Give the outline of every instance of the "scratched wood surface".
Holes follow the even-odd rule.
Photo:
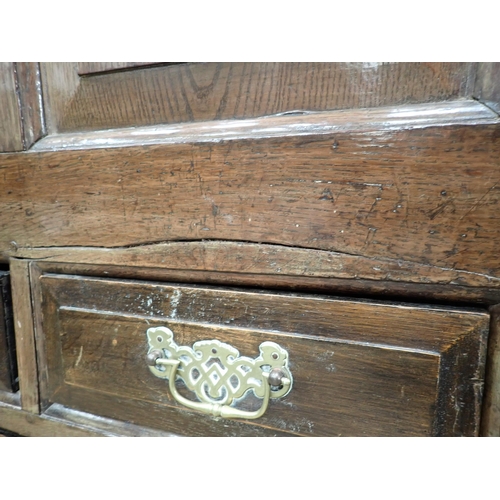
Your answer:
[[[222,240],[274,244],[336,252],[371,259],[364,272],[366,278],[380,279],[378,260],[391,259],[395,267],[436,266],[436,274],[449,273],[457,277],[449,282],[461,285],[498,287],[500,260],[497,243],[500,236],[498,204],[500,196],[500,172],[497,165],[500,152],[499,125],[469,126],[433,127],[409,130],[392,129],[313,136],[231,141],[213,144],[178,144],[118,149],[17,154],[5,154],[0,159],[0,186],[5,194],[0,201],[0,249],[5,259],[21,248],[68,246],[121,247],[163,241],[195,240]],[[432,272],[422,272],[422,280],[427,281]],[[424,267],[416,267],[418,277]]]
[[[10,289],[9,273],[0,270],[0,391],[12,391],[17,390],[17,366],[13,327],[12,320],[12,303]]]
[[[42,298],[42,324],[46,338],[47,400],[85,411],[186,435],[269,435],[285,433],[308,435],[474,435],[478,432],[488,315],[480,311],[354,301],[324,297],[256,292],[78,277],[46,274],[40,278]],[[235,346],[244,355],[256,357],[260,343],[266,340],[276,341],[289,352],[295,388],[285,399],[272,401],[265,416],[254,422],[219,420],[179,407],[169,394],[165,382],[152,376],[144,360],[147,349],[145,333],[148,327],[164,325],[175,331],[178,345],[190,345],[197,340],[216,338]]]
[[[46,114],[50,133],[79,130],[88,130],[233,118],[247,118],[299,110],[312,111],[331,109],[368,107],[419,102],[433,102],[471,96],[476,66],[470,63],[203,63],[179,64],[122,72],[80,77],[81,63],[42,63]]]

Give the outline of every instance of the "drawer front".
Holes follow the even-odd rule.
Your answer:
[[[12,313],[9,273],[0,271],[0,390],[11,392],[17,390],[17,366],[12,318]]]
[[[42,298],[42,328],[45,339],[42,399],[85,411],[183,435],[275,435],[290,434],[324,436],[401,435],[477,435],[484,366],[484,353],[489,317],[485,312],[308,296],[46,274],[39,279]],[[208,415],[179,403],[169,389],[169,381],[155,376],[145,360],[149,349],[146,331],[152,327],[167,327],[174,335],[176,344],[190,348],[198,341],[216,340],[234,347],[243,356],[257,359],[262,342],[274,342],[288,353],[288,367],[293,377],[292,388],[284,397],[271,399],[264,414],[255,420]],[[243,411],[257,411],[264,401],[251,391],[231,405]],[[174,388],[187,399],[197,400],[178,378]]]

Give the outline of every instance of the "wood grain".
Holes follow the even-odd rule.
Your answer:
[[[38,384],[35,344],[33,325],[33,317],[31,301],[30,279],[29,274],[29,262],[27,261],[12,259],[10,265],[12,296],[14,307],[14,325],[16,341],[17,358],[19,373],[19,384],[21,396],[22,409],[33,413],[38,413],[39,409]]]
[[[0,62],[0,152],[17,151],[21,151],[23,148],[21,117],[18,102],[18,96],[16,88],[15,63],[7,62]]]
[[[9,273],[0,271],[0,391],[5,391],[14,392],[18,390],[18,375],[14,334],[12,308],[12,304]]]
[[[79,63],[42,63],[42,70],[49,128],[50,133],[198,121],[220,119],[247,118],[294,111],[321,111],[329,109],[372,107],[396,104],[439,101],[471,96],[474,66],[469,63],[216,63],[194,63],[106,74],[83,78],[78,75]]]
[[[405,267],[414,264],[438,267],[437,273],[463,271],[455,284],[471,286],[498,286],[500,259],[497,249],[500,227],[497,208],[500,195],[500,174],[498,168],[500,137],[498,125],[476,125],[403,130],[393,129],[314,136],[233,141],[211,144],[182,144],[118,149],[5,155],[0,158],[0,185],[6,194],[0,202],[0,250],[6,256],[15,255],[16,249],[55,246],[85,246],[120,247],[164,241],[195,240],[223,240],[275,244],[336,252],[371,259],[391,259]],[[379,270],[373,268],[371,278],[380,278]]]
[[[483,409],[482,427],[481,432],[483,436],[494,437],[500,437],[500,304],[490,308],[491,318],[491,323],[488,347],[488,354],[485,393]]]
[[[40,279],[44,296],[43,325],[46,337],[49,400],[86,411],[187,435],[266,435],[284,432],[303,435],[477,435],[481,393],[476,387],[482,381],[484,366],[484,340],[487,333],[488,315],[479,311],[421,307],[331,299],[321,297],[214,289],[203,287],[176,287],[150,283],[45,275]],[[235,345],[245,355],[255,355],[262,340],[274,340],[289,351],[296,387],[284,401],[274,401],[268,414],[254,422],[217,420],[177,407],[165,389],[165,382],[151,376],[143,358],[147,349],[144,338],[148,325],[167,325],[175,331],[180,345],[191,345],[196,339],[215,338]],[[467,353],[467,363],[458,363],[457,355]]]

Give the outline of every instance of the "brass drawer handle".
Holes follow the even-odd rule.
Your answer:
[[[185,406],[217,417],[255,419],[261,417],[267,409],[269,400],[286,396],[292,388],[293,379],[288,367],[288,352],[276,343],[267,341],[259,344],[260,355],[254,359],[240,355],[238,350],[228,344],[215,340],[196,341],[192,348],[188,346],[178,346],[174,341],[172,331],[164,326],[147,329],[149,349],[147,359],[150,371],[157,377],[169,380],[169,388],[176,401]],[[244,411],[231,406],[234,400],[242,397],[250,390],[263,401],[258,411]],[[175,384],[176,379],[181,379],[189,390],[195,393],[200,401],[193,401],[182,396],[178,391]]]

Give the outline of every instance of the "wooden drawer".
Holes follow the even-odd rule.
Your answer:
[[[41,328],[46,344],[39,354],[42,371],[42,399],[45,407],[53,403],[182,435],[386,435],[477,435],[479,423],[485,348],[489,315],[480,311],[339,299],[312,295],[308,296],[251,291],[50,274],[40,276],[42,303]],[[257,358],[261,342],[275,342],[288,352],[293,385],[286,397],[271,400],[264,415],[255,420],[216,418],[182,406],[170,394],[168,381],[153,376],[145,360],[148,350],[147,329],[163,325],[173,331],[177,345],[192,346],[196,341],[216,339],[233,346],[244,356]],[[246,411],[256,410],[263,402],[249,393],[234,405]]]
[[[12,311],[9,276],[9,272],[0,271],[0,391],[5,391],[12,392],[17,390],[17,367],[12,317]]]

